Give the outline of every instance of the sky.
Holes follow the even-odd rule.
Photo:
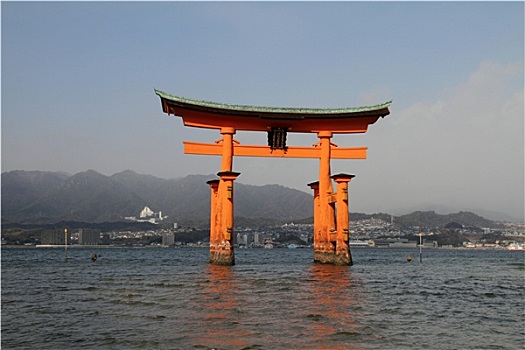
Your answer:
[[[418,210],[434,210],[442,214],[468,210],[492,219],[524,219],[524,2],[11,2],[1,1],[1,172],[16,170],[63,171],[72,174],[92,169],[108,176],[127,169],[168,179],[194,174],[216,174],[220,169],[220,157],[183,154],[183,141],[212,142],[221,137],[217,130],[184,127],[180,117],[164,115],[155,88],[174,95],[225,103],[263,106],[337,108],[370,105],[391,100],[390,115],[370,126],[366,134],[336,135],[331,140],[340,147],[368,146],[367,160],[332,160],[332,173],[356,174],[350,185],[350,211],[369,213],[383,212],[399,215]],[[307,184],[318,179],[317,159],[283,159],[235,157],[233,170],[241,173],[236,182],[255,185],[277,184],[309,192]],[[234,137],[243,144],[266,145],[266,134],[240,131]],[[315,134],[288,134],[288,146],[310,146],[318,141]]]

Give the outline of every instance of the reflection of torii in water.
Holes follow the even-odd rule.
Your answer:
[[[355,175],[341,174],[331,176],[330,167],[330,159],[366,159],[366,147],[350,148],[340,148],[331,142],[332,134],[365,133],[370,125],[390,113],[388,108],[391,102],[365,107],[327,109],[305,108],[286,108],[233,105],[190,99],[171,95],[155,89],[162,102],[163,113],[181,116],[185,126],[214,129],[219,130],[223,137],[214,143],[204,143],[184,142],[185,154],[218,155],[222,156],[221,170],[218,174],[219,179],[208,181],[211,191],[210,262],[219,265],[233,265],[235,261],[233,247],[233,183],[240,173],[232,172],[233,156],[301,158],[320,158],[319,180],[308,185],[314,190],[314,261],[339,265],[351,265],[352,261],[349,247],[348,202],[348,184]],[[232,137],[238,130],[268,132],[268,146],[242,145]],[[316,133],[320,141],[312,147],[291,147],[286,144],[287,132]],[[332,178],[337,184],[337,192],[332,189]]]

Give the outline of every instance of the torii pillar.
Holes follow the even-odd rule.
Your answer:
[[[232,171],[233,159],[233,148],[235,129],[230,127],[221,129],[222,138],[215,143],[222,143],[222,154],[221,171],[217,174],[220,180],[212,180],[207,182],[211,189],[210,212],[210,263],[217,265],[235,265],[233,241],[234,213],[234,190],[233,181],[241,174]]]
[[[317,146],[321,148],[319,172],[319,181],[308,185],[314,190],[314,262],[324,263],[338,265],[352,265],[352,260],[349,245],[348,189],[348,183],[355,175],[341,174],[331,176],[330,164],[331,158],[331,148],[336,145],[331,143],[332,132],[328,131],[318,132],[319,142]],[[332,179],[337,183],[337,192],[333,192]]]
[[[320,262],[321,244],[322,240],[321,236],[320,219],[319,220],[320,212],[319,185],[319,181],[315,181],[307,185],[314,191],[313,200],[313,240],[314,258],[314,262]]]
[[[333,263],[333,257],[335,250],[335,234],[336,230],[335,213],[335,208],[332,199],[333,190],[330,175],[331,144],[330,140],[333,134],[329,131],[318,132],[318,136],[320,140],[319,145],[321,149],[319,172],[319,185],[318,194],[319,198],[318,217],[319,222],[316,226],[315,222],[313,227],[318,226],[320,240],[317,245],[317,249],[314,248],[314,261],[324,263]]]
[[[349,207],[348,184],[355,175],[347,174],[338,174],[331,177],[336,182],[337,186],[336,198],[337,206],[337,219],[336,242],[335,256],[333,260],[334,265],[353,265],[349,243]]]

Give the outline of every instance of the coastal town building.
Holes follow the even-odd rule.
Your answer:
[[[44,245],[64,245],[66,241],[65,240],[67,236],[68,242],[66,243],[71,244],[71,240],[69,234],[65,233],[64,230],[60,229],[56,229],[52,230],[43,230],[41,234],[41,244]]]
[[[131,216],[129,217],[125,217],[126,221],[127,220],[138,222],[148,222],[156,225],[168,217],[162,215],[162,211],[156,212],[152,210],[147,206],[145,206],[140,213],[138,217]]]
[[[175,237],[174,233],[171,232],[167,232],[162,234],[162,246],[173,246],[175,243]]]
[[[78,232],[78,244],[81,245],[99,245],[101,241],[100,236],[100,231],[98,230],[86,229],[80,229]]]

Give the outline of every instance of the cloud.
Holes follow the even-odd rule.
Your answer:
[[[374,162],[379,162],[386,173],[366,174],[374,178],[374,183],[387,181],[389,186],[379,186],[384,197],[380,200],[390,209],[402,205],[411,206],[427,202],[443,204],[463,209],[485,208],[494,211],[506,212],[518,217],[523,217],[524,183],[524,116],[523,68],[519,63],[507,64],[488,61],[481,64],[464,83],[452,88],[444,94],[444,98],[429,103],[417,102],[403,110],[397,111],[380,123],[384,123],[369,139],[370,152],[378,155]]]

